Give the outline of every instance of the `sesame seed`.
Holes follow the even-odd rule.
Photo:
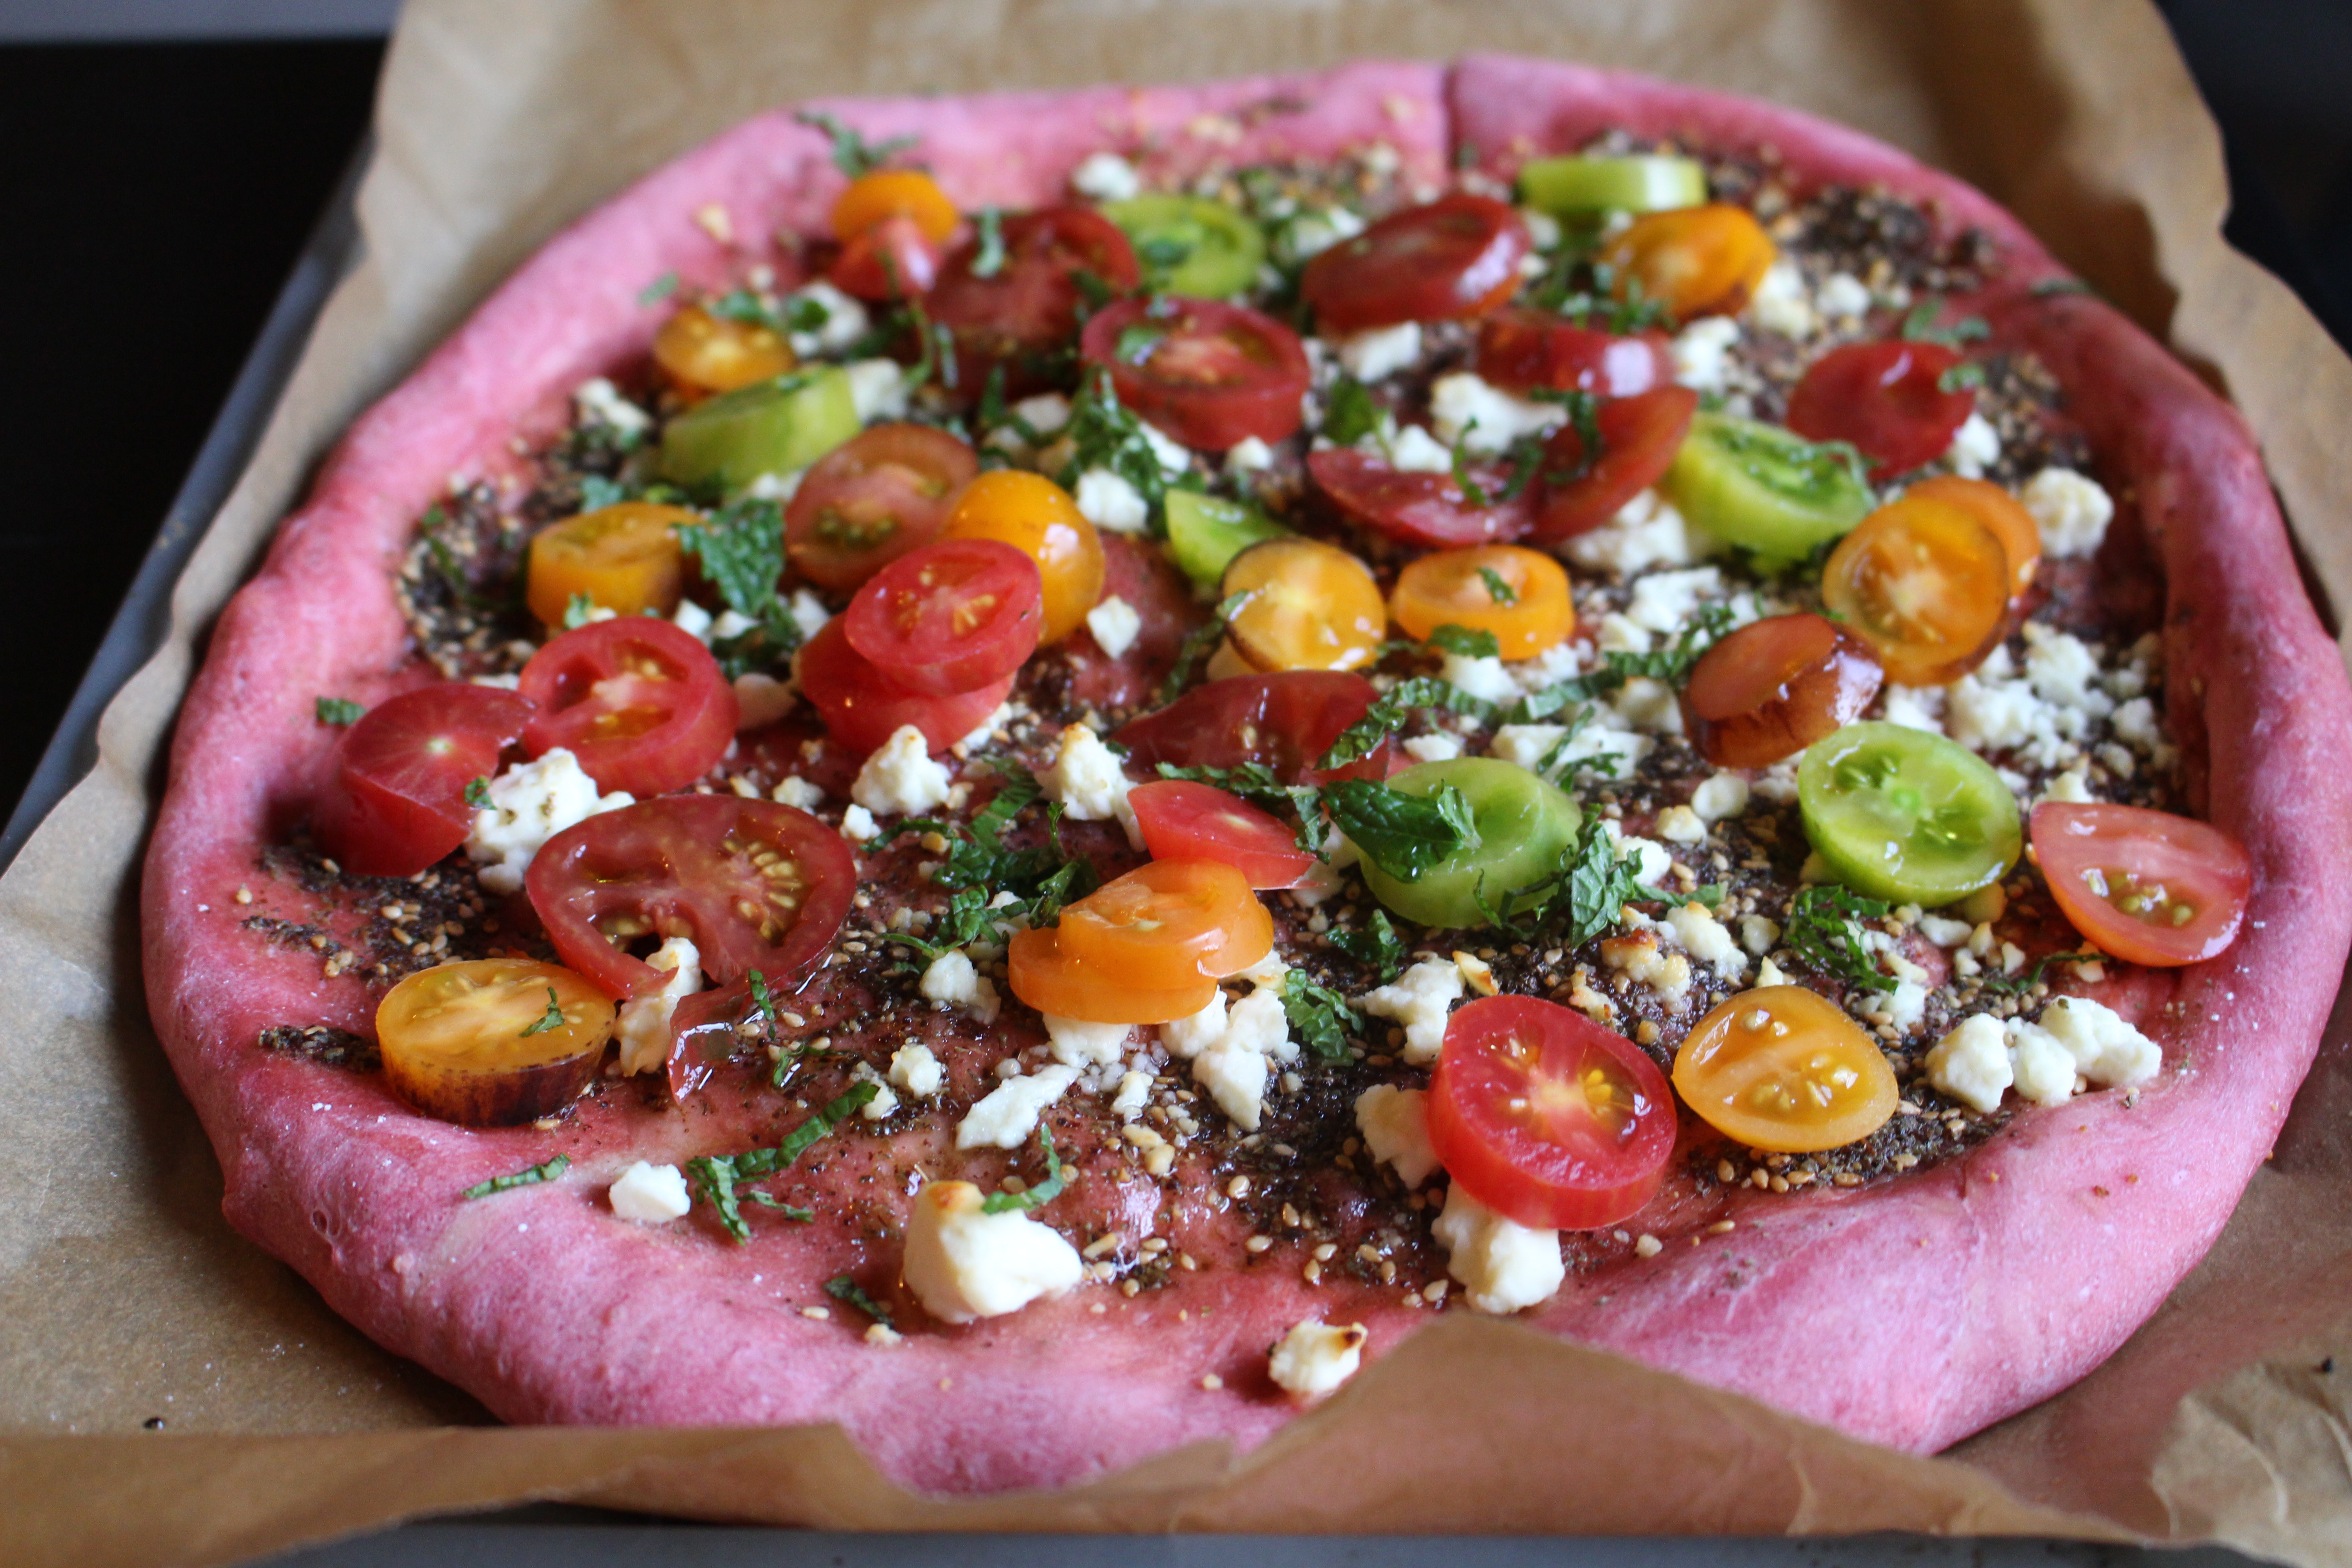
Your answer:
[[[1634,1242],[1634,1250],[1637,1256],[1645,1258],[1655,1257],[1663,1248],[1663,1243],[1654,1235],[1643,1232]]]
[[[1203,1391],[1213,1392],[1220,1391],[1223,1387],[1223,1379],[1217,1374],[1213,1373],[1202,1375],[1199,1382],[1199,1385]]]

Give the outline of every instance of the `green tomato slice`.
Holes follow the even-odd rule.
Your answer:
[[[1212,589],[1218,587],[1228,563],[1244,549],[1268,540],[1287,536],[1291,531],[1244,503],[1193,491],[1171,489],[1164,498],[1170,557],[1197,584]]]
[[[1141,195],[1104,205],[1102,212],[1129,237],[1145,270],[1147,285],[1154,291],[1196,298],[1223,299],[1240,293],[1254,284],[1267,253],[1265,237],[1255,225],[1231,205],[1213,199],[1165,194]]]
[[[1383,870],[1367,852],[1360,868],[1368,887],[1385,907],[1402,916],[1437,929],[1481,928],[1488,923],[1479,900],[1500,915],[1511,913],[1512,895],[1556,875],[1574,846],[1580,821],[1580,806],[1555,785],[1520,766],[1494,758],[1464,758],[1422,763],[1403,770],[1386,780],[1390,789],[1427,799],[1449,784],[1465,797],[1475,826],[1475,838],[1408,879]]]
[[[1521,197],[1528,205],[1556,216],[1570,216],[1608,210],[1641,213],[1703,205],[1709,197],[1705,168],[1695,160],[1669,155],[1639,155],[1616,157],[1562,156],[1531,160],[1521,167],[1518,178]]]
[[[786,474],[804,468],[859,433],[861,427],[846,373],[840,366],[824,365],[790,373],[708,399],[673,418],[664,431],[661,458],[664,477],[688,489],[733,493],[747,488],[763,473]]]
[[[1850,531],[1873,508],[1872,493],[1841,447],[1808,442],[1783,427],[1718,413],[1697,414],[1665,477],[1664,489],[1685,517],[1717,537],[1770,557],[1795,560]]]
[[[1881,721],[1848,725],[1808,748],[1798,771],[1801,812],[1811,845],[1843,881],[1864,894],[1893,902],[1937,906],[1953,901],[1998,880],[2016,864],[2022,844],[2020,811],[2013,794],[1987,763],[1959,744],[1930,732]]]

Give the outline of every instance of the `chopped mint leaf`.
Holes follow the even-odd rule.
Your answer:
[[[1121,405],[1107,367],[1087,377],[1076,397],[1064,434],[1071,445],[1073,454],[1060,479],[1066,488],[1074,488],[1079,476],[1090,468],[1104,468],[1125,479],[1151,506],[1153,519],[1160,519],[1167,484],[1155,447],[1144,434],[1140,418]]]
[[[1301,970],[1294,969],[1284,976],[1282,996],[1286,1017],[1309,1052],[1323,1061],[1342,1061],[1348,1058],[1346,1035],[1354,1018],[1353,1007],[1340,993],[1307,976]]]
[[[743,1195],[781,1209],[790,1217],[805,1221],[814,1218],[812,1211],[792,1209],[756,1194],[739,1193],[739,1184],[776,1174],[794,1163],[800,1155],[873,1099],[878,1091],[878,1085],[869,1081],[856,1083],[813,1114],[772,1148],[751,1150],[733,1156],[702,1156],[688,1162],[697,1190],[715,1208],[720,1224],[738,1243],[749,1241],[750,1230],[740,1213]]]
[[[1948,393],[1978,388],[1985,384],[1986,375],[1984,364],[1976,361],[1961,361],[1947,368],[1937,378],[1937,390]]]
[[[1160,706],[1172,702],[1192,681],[1193,671],[1201,661],[1210,656],[1224,637],[1227,623],[1253,596],[1251,590],[1232,595],[1220,603],[1208,620],[1187,635],[1156,696]]]
[[[1480,566],[1478,573],[1493,603],[1498,605],[1512,605],[1517,603],[1518,595],[1500,574],[1491,567]]]
[[[314,707],[318,723],[339,727],[350,725],[362,717],[365,710],[362,704],[347,699],[322,696],[316,699]]]
[[[583,513],[593,512],[623,502],[631,498],[628,487],[604,476],[590,474],[581,479],[579,510]]]
[[[1444,652],[1467,658],[1499,658],[1499,641],[1495,633],[1482,629],[1469,628],[1449,623],[1434,627],[1426,639],[1427,646]]]
[[[1967,342],[1990,336],[1990,327],[1982,317],[1966,316],[1947,326],[1937,326],[1935,322],[1940,308],[1938,300],[1927,300],[1918,303],[1906,315],[1900,328],[1900,336],[1906,341],[1931,342],[1955,348]]]
[[[1881,972],[1865,944],[1861,920],[1885,918],[1891,907],[1884,901],[1864,898],[1839,884],[1821,884],[1801,890],[1792,901],[1783,930],[1783,941],[1808,966],[1855,986],[1878,993],[1893,991],[1896,981]]]
[[[1000,1192],[988,1195],[982,1202],[982,1212],[991,1215],[1010,1212],[1025,1212],[1042,1206],[1061,1195],[1067,1184],[1063,1166],[1057,1156],[1048,1130],[1041,1124],[1038,1129],[1038,1140],[1044,1153],[1047,1173],[1045,1179],[1020,1193]]]
[[[1385,911],[1375,909],[1366,925],[1360,930],[1334,927],[1328,932],[1332,944],[1374,971],[1380,984],[1390,982],[1402,970],[1407,950]]]
[[[637,295],[637,302],[642,307],[649,307],[666,300],[675,293],[679,285],[679,278],[675,270],[663,272],[646,285]]]
[[[1492,705],[1442,679],[1421,676],[1400,682],[1391,690],[1376,700],[1358,721],[1338,735],[1316,766],[1324,771],[1343,767],[1370,752],[1403,724],[1408,710],[1433,706],[1486,719],[1492,715]]]
[[[1321,433],[1337,446],[1350,447],[1366,436],[1377,435],[1382,425],[1381,411],[1365,384],[1343,372],[1328,391]]]
[[[1985,989],[2000,994],[2017,994],[2030,992],[2042,982],[2048,966],[2056,963],[2080,963],[2098,960],[2102,955],[2095,951],[2070,951],[2047,954],[2014,975],[1999,974],[1987,971],[1979,982]]]
[[[572,594],[567,602],[562,622],[563,629],[575,629],[589,623],[596,605],[592,596],[584,592]]]
[[[1467,456],[1467,443],[1470,431],[1476,426],[1475,417],[1462,431],[1451,450],[1452,477],[1457,488],[1471,507],[1483,509],[1492,504],[1489,496],[1470,473]]]
[[[466,804],[477,809],[488,809],[492,805],[488,779],[478,776],[468,781],[463,797]]]
[[[546,1012],[535,1022],[521,1030],[519,1037],[528,1037],[557,1029],[565,1026],[567,1020],[554,988],[551,985],[546,988],[549,999]]]
[[[1390,875],[1410,881],[1463,847],[1476,847],[1480,840],[1467,800],[1457,787],[1443,784],[1430,796],[1411,795],[1384,784],[1363,780],[1344,780],[1325,786],[1323,795],[1335,822],[1366,858]]]
[[[824,1288],[828,1296],[863,1313],[884,1329],[895,1331],[895,1325],[888,1311],[860,1288],[851,1275],[842,1274],[825,1281]]]
[[[1139,321],[1122,329],[1116,341],[1113,351],[1114,358],[1122,363],[1139,364],[1148,360],[1155,347],[1167,337],[1167,328],[1151,322]]]
[[[859,133],[831,115],[812,110],[798,111],[794,119],[824,133],[830,140],[833,163],[843,174],[854,180],[885,166],[895,154],[915,145],[919,138],[909,134],[870,143]]]
[[[1620,924],[1624,905],[1657,896],[1636,881],[1639,859],[1621,854],[1621,840],[1607,832],[1599,817],[1587,817],[1570,860],[1565,887],[1568,946],[1579,945]]]
[[[788,330],[785,323],[759,296],[746,289],[739,288],[709,302],[704,308],[710,316],[765,328],[780,334]]]
[[[555,1180],[569,1168],[569,1156],[559,1153],[544,1163],[518,1172],[491,1178],[463,1190],[460,1194],[461,1200],[472,1200],[516,1188]]]
[[[1002,271],[1007,258],[1003,239],[1001,209],[992,205],[982,208],[974,216],[979,247],[971,267],[971,275],[984,279],[995,277]]]

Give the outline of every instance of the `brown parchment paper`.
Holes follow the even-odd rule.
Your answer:
[[[2341,1006],[2278,1148],[2210,1258],[2117,1356],[2075,1388],[1933,1460],[1872,1447],[1673,1377],[1489,1321],[1444,1320],[1245,1459],[1198,1447],[1068,1492],[954,1502],[913,1498],[881,1481],[837,1433],[509,1430],[490,1426],[470,1398],[376,1349],[220,1219],[218,1168],[147,1026],[138,980],[133,879],[173,715],[206,629],[330,439],[538,242],[625,182],[756,110],[808,94],[1165,80],[1491,47],[1621,65],[1794,104],[1853,124],[1968,176],[2021,213],[2054,250],[2232,395],[2254,424],[2318,584],[2352,605],[2352,468],[2329,460],[2328,437],[2352,421],[2352,366],[2280,284],[2224,246],[2219,141],[2153,9],[2131,0],[415,0],[397,32],[382,86],[378,154],[359,198],[367,257],[331,302],[248,468],[176,590],[173,637],[104,715],[100,762],[0,880],[0,1563],[219,1563],[410,1516],[556,1497],[706,1518],[877,1528],[1819,1533],[1881,1530],[2216,1541],[2292,1563],[2352,1564],[2352,1006]]]

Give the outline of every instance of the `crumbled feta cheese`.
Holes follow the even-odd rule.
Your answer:
[[[1972,411],[1955,433],[1945,455],[1954,472],[1963,478],[1979,478],[2000,460],[2001,453],[1998,432],[1980,412]]]
[[[713,618],[709,611],[690,599],[682,598],[670,616],[672,623],[708,646],[712,637]]]
[[[1355,999],[1356,1008],[1368,1016],[1388,1018],[1405,1026],[1402,1058],[1410,1065],[1423,1065],[1436,1058],[1442,1047],[1452,1004],[1463,998],[1465,983],[1458,966],[1449,960],[1430,959],[1417,962],[1389,984],[1376,988]]]
[[[970,956],[961,950],[950,949],[930,961],[920,977],[918,989],[926,999],[961,1011],[985,1024],[993,1024],[999,1013],[1002,1002],[992,980],[979,974]]]
[[[1651,573],[1635,580],[1625,615],[1634,625],[1661,635],[1679,633],[1696,613],[1702,600],[1720,594],[1722,577],[1718,569],[1711,566],[1682,571]]]
[[[1882,689],[1883,715],[1885,722],[1936,733],[1942,733],[1944,692],[1938,688],[1920,688],[1889,684]]]
[[[2048,1031],[2033,1024],[2012,1020],[2004,1031],[2011,1068],[2013,1086],[2022,1099],[2041,1106],[2062,1104],[2073,1096],[2077,1073],[2071,1053]]]
[[[1120,658],[1132,647],[1140,631],[1141,618],[1136,608],[1121,596],[1110,595],[1101,600],[1085,617],[1087,626],[1098,647],[1111,658]]]
[[[1354,1117],[1366,1147],[1374,1159],[1391,1164],[1406,1189],[1417,1188],[1440,1166],[1426,1124],[1426,1091],[1417,1089],[1402,1089],[1383,1084],[1370,1087],[1359,1095],[1354,1103]]]
[[[1519,695],[1519,685],[1498,658],[1446,653],[1444,657],[1441,678],[1462,691],[1486,701],[1498,703],[1512,700]]]
[[[601,376],[584,382],[574,391],[573,401],[583,424],[605,426],[624,435],[641,434],[651,427],[651,416],[621,395],[613,382]]]
[[[1300,215],[1284,226],[1278,237],[1279,247],[1286,252],[1290,260],[1302,262],[1333,245],[1361,233],[1366,226],[1363,219],[1349,209],[1336,206]]]
[[[754,629],[759,623],[730,608],[721,612],[712,624],[711,634],[714,640],[725,640],[739,637]]]
[[[1658,817],[1656,830],[1660,837],[1673,843],[1696,844],[1705,842],[1707,832],[1706,823],[1688,805],[1675,805],[1665,808]]]
[[[1084,1279],[1087,1266],[1075,1247],[1056,1232],[1016,1209],[989,1215],[981,1189],[964,1181],[930,1182],[917,1194],[908,1221],[902,1266],[902,1279],[930,1314],[947,1323],[963,1323],[1014,1311],[1042,1296],[1061,1295]]]
[[[879,830],[874,817],[865,805],[853,804],[845,810],[840,828],[843,837],[854,843],[862,844],[875,837]]]
[[[480,884],[489,891],[507,895],[519,890],[532,859],[548,840],[588,817],[635,804],[634,795],[620,791],[602,795],[568,749],[556,746],[532,761],[508,768],[487,784],[488,805],[477,811],[464,847],[478,868]]]
[[[1766,956],[1759,959],[1757,984],[1757,988],[1761,988],[1783,985],[1790,983],[1789,978],[1770,957]]]
[[[2165,743],[2153,702],[2146,697],[2134,697],[2117,706],[2111,718],[2112,728],[2117,736],[2134,748],[2143,752],[2153,752]]]
[[[1038,777],[1046,798],[1061,803],[1072,820],[1119,820],[1125,827],[1131,845],[1140,846],[1140,831],[1127,796],[1132,786],[1126,776],[1120,757],[1083,724],[1072,724],[1062,730],[1055,760]]]
[[[1722,393],[1725,389],[1728,350],[1740,335],[1738,322],[1727,317],[1710,315],[1692,323],[1670,341],[1669,351],[1675,382],[1703,393]]]
[[[1339,1326],[1310,1320],[1294,1325],[1270,1352],[1268,1371],[1271,1381],[1295,1397],[1307,1402],[1333,1393],[1360,1369],[1361,1351],[1369,1333],[1361,1323]]]
[[[1099,202],[1124,201],[1138,195],[1142,186],[1137,168],[1127,159],[1108,151],[1097,151],[1086,157],[1070,175],[1071,187],[1076,194]]]
[[[904,418],[908,405],[906,368],[890,359],[868,359],[852,362],[845,366],[854,409],[862,425]]]
[[[1919,916],[1916,922],[1917,928],[1927,940],[1939,947],[1949,949],[1965,945],[1969,939],[1972,929],[1969,921],[1927,913]]]
[[[1740,816],[1747,809],[1750,792],[1747,780],[1737,773],[1718,772],[1701,783],[1693,792],[1690,807],[1703,822],[1709,823]]]
[[[1109,1109],[1124,1120],[1132,1121],[1139,1117],[1148,1105],[1154,1081],[1153,1074],[1139,1069],[1129,1069],[1120,1076]]]
[[[1255,1052],[1220,1044],[1200,1053],[1192,1061],[1193,1079],[1234,1126],[1245,1132],[1256,1131],[1262,1119],[1265,1092],[1270,1075],[1269,1058]]]
[[[1403,750],[1417,762],[1432,762],[1455,759],[1464,754],[1465,743],[1460,737],[1441,731],[1409,738],[1402,742]]]
[[[1024,398],[1013,404],[1011,411],[1042,437],[1049,437],[1062,430],[1068,423],[1072,411],[1071,400],[1060,394],[1047,392]]]
[[[1780,940],[1781,933],[1780,925],[1769,918],[1750,913],[1740,918],[1740,939],[1743,949],[1752,955],[1762,958],[1770,952]]]
[[[609,1187],[607,1196],[612,1210],[618,1217],[640,1224],[660,1224],[681,1218],[690,1211],[690,1198],[686,1179],[678,1167],[668,1164],[656,1166],[640,1159],[630,1165]]]
[[[1097,528],[1113,533],[1136,534],[1146,532],[1149,525],[1149,504],[1143,495],[1123,477],[1108,468],[1091,468],[1080,474],[1073,496],[1080,513]]]
[[[1727,928],[1702,904],[1691,902],[1669,908],[1665,919],[1679,942],[1692,958],[1713,966],[1720,979],[1734,982],[1746,973],[1747,955]]]
[[[1422,342],[1419,323],[1409,321],[1363,331],[1337,340],[1331,348],[1341,365],[1361,383],[1375,383],[1412,366],[1421,356]]]
[[[1867,313],[1873,303],[1869,288],[1852,274],[1841,271],[1828,276],[1816,291],[1814,303],[1821,315],[1834,320],[1857,318]]]
[[[1034,1074],[1009,1078],[972,1106],[958,1127],[956,1146],[961,1151],[987,1145],[1010,1150],[1023,1143],[1034,1133],[1039,1116],[1077,1079],[1077,1068],[1060,1064],[1045,1068]]]
[[[1522,222],[1526,225],[1535,251],[1547,254],[1559,247],[1563,237],[1560,222],[1553,215],[1539,208],[1522,205],[1517,210]]]
[[[899,1108],[899,1100],[887,1079],[868,1062],[861,1060],[854,1064],[850,1076],[852,1084],[871,1084],[877,1092],[861,1107],[861,1115],[866,1121],[877,1121],[885,1120]]]
[[[1685,567],[1706,552],[1703,538],[1696,534],[1676,509],[1654,490],[1643,490],[1626,503],[1607,523],[1570,539],[1566,547],[1570,560],[1579,566],[1628,577],[1654,566]]]
[[[625,1075],[657,1070],[666,1062],[671,1044],[671,1026],[677,1003],[701,989],[703,982],[697,945],[686,937],[669,936],[646,962],[654,969],[669,972],[670,978],[655,994],[625,999],[619,1007],[614,1028],[619,1065]]]
[[[914,815],[934,809],[947,802],[952,780],[949,769],[930,758],[929,740],[919,727],[908,723],[895,730],[887,741],[866,759],[851,788],[853,801],[877,816]]]
[[[1801,270],[1784,257],[1774,261],[1756,287],[1748,306],[1748,316],[1759,328],[1798,340],[1807,338],[1819,329],[1819,323]]]
[[[747,499],[771,500],[785,505],[793,500],[805,477],[806,469],[795,469],[785,473],[763,472],[756,476],[743,492]]]
[[[1661,845],[1641,837],[1625,835],[1614,820],[1604,820],[1604,829],[1610,837],[1618,841],[1618,856],[1621,861],[1631,858],[1638,861],[1634,875],[1636,882],[1646,887],[1654,887],[1668,875],[1672,865],[1672,855]]]
[[[1470,1195],[1458,1182],[1449,1188],[1443,1215],[1433,1224],[1433,1235],[1449,1252],[1448,1273],[1465,1287],[1472,1308],[1498,1316],[1512,1313],[1549,1300],[1564,1283],[1566,1273],[1556,1231],[1528,1228],[1493,1212]]]
[[[1055,1061],[1071,1068],[1115,1065],[1120,1060],[1132,1035],[1132,1026],[1125,1024],[1089,1022],[1043,1013],[1041,1016],[1048,1037],[1049,1052]]]
[[[793,302],[804,301],[824,311],[822,321],[813,330],[791,332],[790,340],[795,354],[807,359],[823,354],[839,354],[867,334],[871,324],[864,304],[822,279],[804,285],[787,297],[784,313],[789,317]]]
[[[736,677],[732,684],[738,705],[737,731],[741,731],[763,727],[783,718],[797,702],[795,688],[761,672],[747,672]]]
[[[1693,973],[1687,956],[1664,950],[1652,931],[1641,931],[1623,936],[1603,939],[1599,947],[1605,965],[1622,973],[1632,982],[1648,986],[1674,1012],[1681,1012],[1686,1001]]]
[[[888,1079],[893,1085],[919,1100],[935,1097],[945,1085],[945,1071],[934,1053],[925,1045],[914,1043],[895,1049],[888,1066]]]
[[[2068,468],[2048,468],[2035,474],[2022,488],[2018,498],[2038,525],[2043,554],[2053,558],[2069,558],[2095,553],[2102,542],[2115,511],[2113,500],[2097,481]]]
[[[1234,472],[1253,472],[1271,468],[1274,458],[1273,449],[1261,438],[1252,436],[1244,438],[1226,450],[1224,461],[1228,469]]]
[[[1547,775],[1557,778],[1561,770],[1577,762],[1606,754],[1617,756],[1620,777],[1629,773],[1654,747],[1652,740],[1617,726],[1615,713],[1596,708],[1593,721],[1587,723],[1561,750]],[[1488,754],[1534,772],[1569,733],[1566,727],[1550,723],[1499,726],[1490,744]]]
[[[1255,990],[1237,1002],[1230,1002],[1221,991],[1200,1012],[1160,1026],[1161,1041],[1172,1056],[1192,1060],[1194,1078],[1228,1118],[1246,1132],[1257,1130],[1271,1062],[1296,1061],[1299,1047],[1290,1039],[1278,982]]]
[[[2070,996],[2058,999],[2044,1009],[2039,1023],[2067,1049],[2078,1071],[2094,1086],[2132,1088],[2155,1077],[2161,1066],[2161,1049],[2148,1037],[2105,1005],[2086,998]]]
[[[2034,804],[2043,801],[2055,801],[2063,803],[2085,803],[2095,799],[2084,774],[2079,770],[2068,769],[2056,774]]]
[[[1457,444],[1468,452],[1488,454],[1502,452],[1521,437],[1546,434],[1565,423],[1568,412],[1564,405],[1523,400],[1468,372],[1458,372],[1439,377],[1431,388],[1430,406],[1436,437],[1450,447]]]
[[[2161,1068],[2160,1047],[2105,1005],[2082,997],[2063,997],[2050,1004],[2038,1021],[2000,1021],[1989,1015],[1974,1015],[1948,1035],[1925,1058],[1930,1082],[1940,1090],[1987,1113],[1998,1108],[2003,1089],[2013,1086],[2023,1099],[2042,1106],[2063,1104],[2074,1093],[2078,1079],[2101,1087],[2132,1087],[2152,1079]]]
[[[1192,1059],[1223,1037],[1225,1028],[1229,1004],[1226,994],[1220,989],[1198,1012],[1161,1024],[1159,1027],[1161,1041],[1171,1055],[1181,1059]]]
[[[1171,478],[1185,473],[1191,465],[1192,456],[1189,448],[1145,420],[1138,425],[1139,430],[1163,473]]]
[[[1391,467],[1402,472],[1451,473],[1454,464],[1453,449],[1419,426],[1406,424],[1386,441],[1386,455]]]
[[[826,798],[825,792],[819,786],[798,775],[786,775],[777,783],[771,794],[771,799],[806,811],[813,811],[822,805]]]
[[[1923,1063],[1930,1083],[1939,1091],[1984,1113],[1995,1110],[2013,1079],[2013,1066],[2000,1019],[1979,1013],[1965,1019],[1928,1051]]]

